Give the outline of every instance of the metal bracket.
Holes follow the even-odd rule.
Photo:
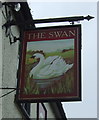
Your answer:
[[[11,93],[15,91],[16,90],[18,89],[16,88],[11,88],[5,87],[7,88],[0,88],[0,89],[5,90],[11,90],[13,91],[7,92],[7,93],[2,95],[1,97],[0,95],[0,98],[4,98],[2,97],[6,96]],[[14,90],[12,90],[12,89],[13,89]]]
[[[85,17],[84,16],[80,16],[68,17],[57,18],[43,19],[39,19],[33,20],[34,24],[45,23],[58,22],[72,22],[73,23],[77,21],[81,21],[85,19],[89,21],[90,20],[94,18],[95,17],[93,17],[89,15]]]
[[[4,90],[9,89],[16,89],[18,88],[13,88],[4,87],[0,88],[1,89],[6,89]]]
[[[9,37],[10,42],[10,46],[13,42],[14,43],[18,40],[20,40],[20,38],[17,38],[15,35],[14,36],[12,31],[11,28],[12,25],[17,25],[15,21],[15,19],[14,21],[11,17],[11,11],[7,9],[11,4],[14,5],[14,3],[9,3],[5,2],[0,4],[3,5],[1,6],[5,5],[5,15],[3,11],[2,12],[3,15],[6,21],[6,23],[2,25],[2,29],[5,28],[5,33],[6,37]]]

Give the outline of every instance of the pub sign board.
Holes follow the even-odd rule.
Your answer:
[[[64,26],[36,28],[32,30],[27,30],[23,32],[22,43],[21,55],[20,62],[20,71],[19,75],[18,86],[17,97],[19,101],[35,102],[40,101],[53,101],[57,100],[62,101],[80,101],[81,99],[81,25],[67,25],[69,26]]]

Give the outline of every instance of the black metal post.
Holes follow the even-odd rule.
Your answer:
[[[71,22],[80,21],[85,19],[89,21],[90,20],[94,18],[95,17],[93,17],[89,15],[85,17],[83,16],[79,16],[69,17],[55,18],[45,19],[41,19],[33,20],[34,24],[45,23],[58,22]]]
[[[46,23],[59,22],[74,22],[79,21],[88,20],[88,21],[94,18],[95,17],[93,17],[89,15],[85,17],[84,16],[80,16],[68,17],[56,18],[42,19],[37,19],[25,21],[24,23],[17,23],[17,22],[13,20],[9,21],[8,21],[1,27],[6,27],[7,28],[13,25],[23,25],[21,26],[28,25],[32,25],[34,23],[35,24]]]

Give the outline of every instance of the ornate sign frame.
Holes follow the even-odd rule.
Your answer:
[[[42,102],[46,102],[58,100],[61,101],[81,101],[81,25],[69,25],[67,26],[59,26],[40,28],[36,28],[32,30],[27,30],[23,32],[20,53],[20,61],[18,77],[18,81],[17,100],[21,102],[27,101],[28,102],[38,102],[36,101]]]

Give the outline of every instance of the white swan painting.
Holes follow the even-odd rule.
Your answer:
[[[67,71],[73,67],[73,64],[66,64],[65,60],[60,56],[50,56],[45,59],[44,55],[40,53],[35,53],[32,57],[32,58],[39,59],[40,59],[38,64],[34,67],[32,69],[29,74],[31,78],[32,75],[33,77],[33,79],[48,79],[60,76],[67,72]]]
[[[62,91],[66,92],[68,88],[68,91],[72,90],[72,87],[71,87],[74,80],[74,41],[73,39],[70,39],[66,40],[61,40],[43,41],[29,42],[27,43],[26,58],[26,65],[25,69],[26,77],[26,86],[28,87],[27,91],[30,87],[32,91],[32,89],[33,84],[34,85],[37,86],[39,92],[41,92],[41,89],[46,89],[49,93],[53,92],[53,91],[51,87],[53,86],[53,88],[57,93],[58,91],[58,86],[60,85],[62,89],[60,90],[59,91],[64,90]],[[27,84],[32,82],[34,83],[32,84]],[[67,84],[67,86],[64,85]],[[60,83],[61,80],[61,85]],[[55,82],[55,87],[54,85]],[[50,91],[51,89],[52,91]]]

